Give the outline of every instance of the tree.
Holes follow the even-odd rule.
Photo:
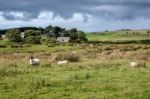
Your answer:
[[[10,29],[12,30],[8,30],[6,33],[7,38],[11,41],[16,42],[20,42],[21,41],[21,37],[19,29]]]
[[[62,31],[60,27],[56,26],[55,28],[54,26],[52,33],[53,31],[54,38],[56,38],[60,36]]]
[[[81,41],[88,41],[87,37],[86,39],[86,34],[84,32],[80,31],[76,32],[78,33],[78,39]]]
[[[54,28],[50,25],[48,26],[44,29],[48,32]]]
[[[39,36],[30,36],[26,38],[25,41],[26,43],[31,44],[40,44],[40,41],[41,37]]]
[[[81,31],[77,31],[77,29],[75,28],[72,29],[64,32],[64,36],[66,36],[71,38],[71,42],[78,42],[87,41],[86,34],[85,33]]]
[[[50,25],[45,28],[45,33],[46,33],[48,38],[54,37],[53,36],[53,27]]]
[[[64,30],[64,36],[66,37],[70,37],[70,33],[71,34],[67,29],[65,32]]]
[[[41,35],[41,31],[36,30],[38,31],[32,30],[27,30],[24,32],[25,42],[25,43],[32,44],[39,44],[40,43]]]
[[[61,36],[62,32],[66,30],[57,26],[53,27],[50,25],[49,26],[45,28],[45,32],[46,32],[48,37],[51,38],[52,37],[56,39],[57,37]]]
[[[34,30],[26,30],[24,33],[24,37],[26,38],[30,36],[36,36],[36,31]]]
[[[70,30],[71,33],[76,33],[77,31],[77,29],[75,28],[73,28],[71,29]]]

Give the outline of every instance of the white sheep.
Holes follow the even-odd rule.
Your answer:
[[[91,44],[90,43],[90,47],[93,47],[95,45]]]
[[[134,61],[130,62],[130,66],[133,67],[137,67],[138,65],[138,63],[136,62],[132,62]]]
[[[76,54],[77,52],[76,51],[72,51],[72,54]]]
[[[68,62],[68,60],[63,60],[65,61],[58,61],[57,65],[58,63],[58,65],[67,64]]]
[[[30,64],[33,65],[39,65],[40,64],[40,60],[36,58],[32,57],[30,57]]]

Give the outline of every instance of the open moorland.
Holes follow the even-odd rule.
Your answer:
[[[143,32],[138,31],[138,33],[134,31],[118,31],[116,32],[109,32],[101,34],[97,33],[91,33],[86,35],[89,41],[88,43],[56,43],[47,45],[45,44],[37,45],[33,45],[23,44],[20,46],[12,46],[13,44],[6,40],[0,40],[0,99],[149,99],[150,95],[150,45],[141,43],[141,40],[150,40],[150,34]],[[109,41],[113,42],[115,41],[124,42],[124,40],[133,41],[131,40],[136,40],[136,44],[134,41],[132,44],[107,44],[100,42],[92,43],[90,42],[97,41]],[[29,56],[33,56],[40,59],[40,65],[35,66],[29,65]],[[70,61],[66,64],[58,65],[57,62],[66,60]],[[138,64],[137,66],[131,66],[130,64],[132,61]]]

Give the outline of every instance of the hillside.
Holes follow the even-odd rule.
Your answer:
[[[150,33],[147,33],[147,30],[134,30],[132,31],[118,31],[104,32],[89,33],[86,34],[89,41],[122,41],[127,40],[125,41],[136,40],[149,40],[150,38]]]

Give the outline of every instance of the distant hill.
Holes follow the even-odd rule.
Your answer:
[[[140,30],[130,30],[126,31],[122,30],[124,31],[119,30],[115,31],[101,32],[96,32],[88,33],[86,34],[89,41],[119,41],[117,40],[121,41],[124,40],[128,41],[133,40],[145,40],[150,39],[150,33],[148,33],[146,32],[150,30],[148,29],[142,29]]]

